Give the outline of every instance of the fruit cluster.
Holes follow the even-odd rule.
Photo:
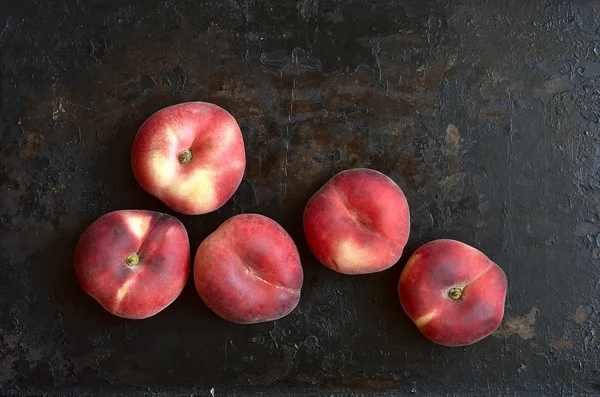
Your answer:
[[[225,110],[213,104],[202,102],[188,102],[164,108],[148,118],[139,129],[134,140],[131,159],[133,172],[141,187],[176,212],[191,215],[205,214],[219,208],[230,199],[242,181],[246,163],[243,137],[235,118]],[[77,277],[84,290],[112,314],[129,319],[146,319],[163,310],[181,294],[190,272],[190,247],[187,231],[179,219],[167,214],[142,210],[120,210],[103,215],[85,230],[77,245],[74,262]],[[258,214],[241,214],[228,219],[203,241],[197,249],[193,265],[193,277],[199,295],[209,308],[222,318],[235,323],[246,324],[276,320],[290,313],[299,303],[303,281],[303,270],[296,245],[287,232],[273,220]],[[304,210],[303,221],[305,235],[311,251],[322,264],[339,273],[357,275],[383,271],[398,262],[408,241],[410,229],[409,206],[401,188],[390,178],[375,170],[362,168],[343,171],[334,176],[310,198]],[[423,245],[409,259],[402,272],[398,285],[399,299],[404,310],[426,338],[444,346],[463,346],[479,341],[497,329],[503,316],[508,281],[502,269],[477,249],[455,240],[436,240]]]

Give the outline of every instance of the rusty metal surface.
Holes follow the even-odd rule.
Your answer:
[[[598,126],[600,107],[600,1],[396,1],[374,2],[308,0],[158,1],[122,2],[110,0],[50,2],[21,0],[0,5],[1,150],[0,171],[0,390],[7,395],[116,395],[125,391],[139,395],[388,395],[600,395],[600,143]],[[75,278],[72,262],[76,239],[93,220],[111,210],[136,207],[169,212],[137,185],[129,166],[129,153],[135,132],[147,116],[162,107],[185,100],[207,100],[228,109],[242,126],[248,155],[247,173],[235,197],[217,212],[199,217],[179,216],[189,230],[192,250],[223,221],[237,213],[259,212],[281,222],[300,248],[306,278],[299,308],[281,321],[240,327],[220,320],[203,305],[190,280],[181,297],[162,313],[145,321],[126,321],[109,315],[82,291]],[[384,273],[358,277],[341,276],[318,264],[308,249],[301,230],[301,210],[312,193],[337,171],[356,166],[373,167],[391,176],[406,192],[412,215],[411,239],[401,262]],[[510,283],[504,324],[493,336],[467,348],[440,348],[425,340],[401,310],[395,287],[406,257],[424,242],[441,237],[458,238],[479,248],[505,269]]]

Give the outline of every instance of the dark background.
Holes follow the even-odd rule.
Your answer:
[[[142,1],[90,0],[57,2],[19,0],[0,4],[1,153],[0,174],[0,392],[6,394],[169,395],[225,396],[246,395],[333,395],[410,394],[496,396],[600,394],[600,128],[600,1],[332,1],[316,0]],[[202,239],[233,214],[256,212],[272,217],[287,229],[299,247],[306,276],[300,304],[289,316],[275,322],[242,326],[225,322],[208,310],[196,293],[191,278],[180,298],[157,316],[139,322],[112,317],[81,289],[73,273],[73,252],[81,232],[100,215],[116,209],[141,208],[169,212],[165,206],[138,187],[130,167],[130,148],[138,126],[157,109],[189,99],[213,102],[232,112],[243,130],[248,159],[245,178],[235,196],[222,209],[204,216],[178,216],[189,230],[193,253]],[[392,177],[404,190],[412,210],[411,240],[399,264],[382,273],[356,277],[336,274],[318,263],[308,249],[300,226],[303,207],[310,195],[336,172],[356,166],[376,168]],[[425,340],[401,309],[395,287],[405,259],[420,245],[435,238],[456,238],[479,248],[503,268],[509,280],[505,322],[495,334],[468,348],[442,348]]]

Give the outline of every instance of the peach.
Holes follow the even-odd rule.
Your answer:
[[[331,269],[341,273],[354,275],[372,273],[382,271],[394,265],[400,258],[409,236],[410,218],[408,203],[401,189],[392,179],[377,171],[370,169],[359,168],[340,172],[332,178],[310,198],[305,208],[303,220],[306,239],[311,250],[320,262]]]
[[[242,324],[256,323],[276,320],[289,314],[298,304],[303,280],[303,273],[297,248],[288,233],[276,222],[264,216],[256,214],[245,214],[232,217],[226,221],[201,243],[196,253],[194,265],[194,275],[195,285],[200,296],[209,308],[221,317],[231,322]]]
[[[402,271],[398,287],[401,304],[404,310],[425,337],[435,343],[446,346],[463,346],[472,344],[488,336],[498,328],[502,320],[507,289],[507,278],[502,269],[479,250],[459,241],[443,239],[430,242],[420,247],[411,257]]]
[[[96,300],[109,312],[117,316],[132,319],[143,319],[154,315],[164,309],[174,301],[182,291],[189,275],[190,267],[190,249],[187,231],[179,220],[172,216],[156,212],[139,210],[120,210],[103,215],[90,225],[81,235],[76,248],[74,262],[76,275],[83,289]]]
[[[246,162],[243,138],[239,127],[233,116],[223,109],[213,104],[202,102],[188,102],[167,107],[158,111],[149,117],[138,130],[133,144],[131,160],[134,174],[142,188],[165,203],[169,208],[180,213],[194,215],[211,212],[219,208],[230,199],[240,184],[244,173]]]

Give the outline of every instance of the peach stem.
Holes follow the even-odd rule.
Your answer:
[[[127,266],[131,267],[136,266],[139,262],[139,256],[136,254],[132,254],[127,257],[125,262]]]
[[[179,153],[178,158],[179,161],[182,165],[186,165],[190,163],[192,159],[192,153],[190,149],[185,149]]]
[[[453,300],[457,300],[461,298],[463,294],[463,289],[459,287],[453,287],[455,288],[451,288],[448,293],[449,297]]]

